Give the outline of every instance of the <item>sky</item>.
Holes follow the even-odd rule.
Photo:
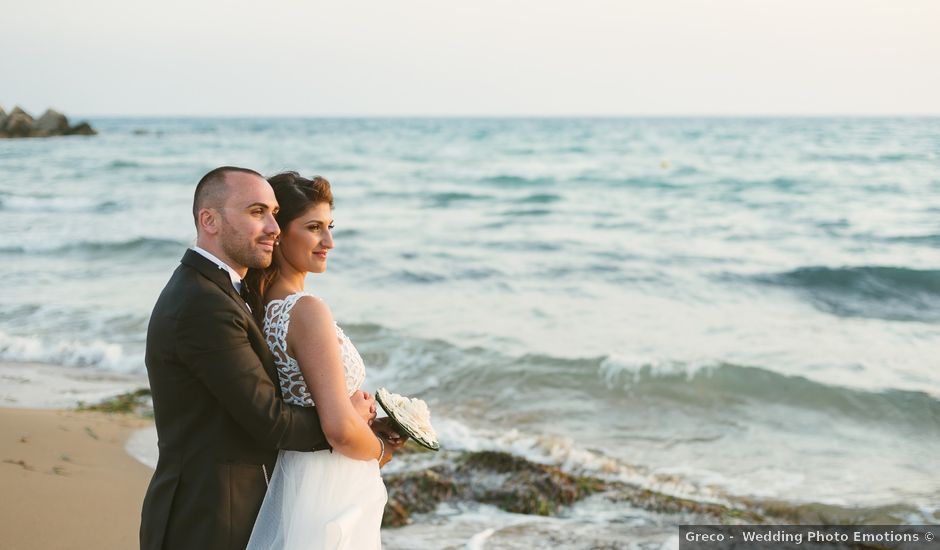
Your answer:
[[[333,0],[185,0],[0,0],[4,30],[0,35],[0,105],[8,112],[16,104],[32,112],[53,107],[69,115],[330,116],[496,116],[871,115],[940,114],[940,0],[495,0]]]

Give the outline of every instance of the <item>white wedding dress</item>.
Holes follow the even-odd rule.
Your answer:
[[[387,493],[381,477],[377,460],[357,460],[332,451],[302,452],[281,450],[268,489],[250,538],[247,550],[377,550],[381,548],[380,529]],[[268,303],[265,313],[264,331],[268,345],[275,358],[283,397],[286,402],[303,406],[314,406],[313,401],[296,360],[287,354],[287,335],[291,310],[299,299],[310,294],[299,293]],[[360,388],[365,376],[363,361],[358,352],[337,324],[336,333],[341,350],[347,389],[350,395]]]

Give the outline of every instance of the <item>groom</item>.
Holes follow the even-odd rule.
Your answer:
[[[197,230],[197,246],[187,251],[154,306],[148,330],[145,361],[151,386],[160,457],[143,503],[140,542],[141,550],[197,550],[246,548],[279,449],[310,451],[330,448],[321,429],[316,409],[291,406],[282,402],[273,361],[264,338],[240,292],[247,269],[268,267],[279,231],[274,216],[278,206],[272,188],[258,172],[242,168],[222,167],[208,172],[196,187],[193,209]]]

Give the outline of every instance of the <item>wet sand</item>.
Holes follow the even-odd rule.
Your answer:
[[[127,454],[124,443],[135,430],[152,425],[152,421],[134,416],[60,410],[0,408],[0,482],[4,496],[0,501],[0,547],[13,549],[28,548],[59,549],[90,548],[124,550],[137,547],[141,503],[153,471]]]

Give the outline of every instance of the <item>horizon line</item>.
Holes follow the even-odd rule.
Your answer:
[[[216,118],[229,119],[252,118],[291,119],[472,119],[636,119],[649,118],[658,119],[681,118],[795,118],[935,118],[940,117],[940,112],[926,113],[913,113],[674,113],[662,113],[646,114],[632,113],[610,114],[551,114],[537,113],[515,114],[291,114],[191,114],[149,114],[97,113],[73,115],[80,117],[109,118]]]

